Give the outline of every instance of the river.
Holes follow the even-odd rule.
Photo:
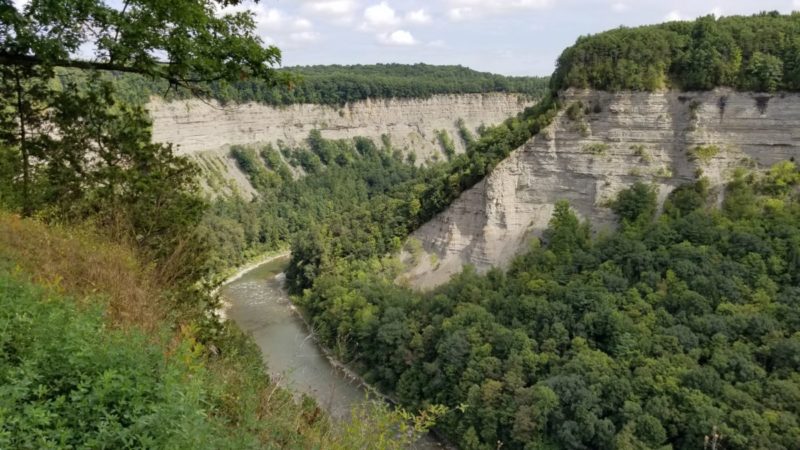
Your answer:
[[[285,386],[313,397],[335,420],[348,420],[353,406],[365,400],[367,395],[360,383],[348,377],[340,370],[332,366],[309,333],[303,321],[294,311],[284,287],[284,276],[282,272],[288,262],[288,257],[281,257],[258,266],[223,286],[220,292],[229,305],[225,316],[234,321],[246,332],[250,333],[261,350],[271,376]],[[442,448],[430,437],[426,436],[414,446],[418,449]]]

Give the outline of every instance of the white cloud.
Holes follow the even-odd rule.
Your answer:
[[[451,20],[458,21],[482,18],[489,15],[506,14],[516,11],[526,10],[541,9],[549,7],[553,2],[552,0],[447,0],[450,7],[448,11],[448,16]]]
[[[797,10],[800,10],[800,0],[794,0],[793,3],[793,8]]]
[[[414,45],[418,43],[411,33],[405,30],[397,30],[390,33],[378,34],[378,40],[382,43],[388,45],[394,45],[405,46]]]
[[[465,20],[472,17],[477,16],[473,14],[473,9],[470,7],[460,7],[458,8],[453,8],[448,11],[448,16],[451,20],[458,21]]]
[[[305,2],[304,9],[309,12],[331,20],[336,23],[345,24],[352,22],[355,13],[357,9],[357,3],[353,0],[321,0],[315,1]]]
[[[219,9],[217,13],[221,15],[247,12],[252,14],[258,35],[266,44],[282,46],[289,44],[299,44],[311,42],[319,39],[320,34],[314,30],[314,24],[308,19],[300,16],[296,16],[275,8],[269,8],[262,4],[248,2]]]
[[[376,5],[370,6],[364,10],[364,17],[367,25],[374,27],[390,26],[397,25],[400,21],[396,14],[395,10],[393,9],[384,1]]]
[[[252,14],[257,29],[260,31],[264,29],[274,29],[283,27],[289,18],[285,13],[277,9],[264,7],[264,6],[252,3],[253,4],[240,4],[233,6],[228,6],[223,8],[218,11],[219,15],[235,14],[240,13],[248,13]]]
[[[425,24],[430,23],[432,19],[430,15],[423,9],[418,9],[420,10],[411,11],[406,14],[405,20],[411,23],[418,24]]]
[[[282,27],[285,23],[287,19],[286,15],[282,12],[276,9],[268,9],[265,11],[260,9],[256,14],[256,23],[258,27]]]
[[[626,3],[620,2],[616,2],[611,5],[611,9],[615,12],[621,13],[626,11],[630,8],[629,7]]]
[[[409,11],[403,15],[399,14],[385,0],[366,8],[363,12],[364,22],[357,28],[362,31],[381,31],[383,36],[389,36],[388,30],[395,30],[404,24],[415,25],[423,25],[431,22],[431,16],[423,9]]]
[[[312,28],[313,28],[313,24],[307,19],[303,18],[298,18],[293,21],[293,27],[298,30],[308,30]]]
[[[290,40],[297,43],[305,43],[317,41],[320,37],[319,33],[311,31],[304,31],[300,32],[292,33],[288,36]]]
[[[684,14],[678,10],[671,10],[664,18],[665,22],[678,21],[684,21],[691,20],[696,16]],[[724,11],[721,7],[717,6],[709,10],[699,15],[703,16],[708,15],[712,15],[718,18],[724,16]]]

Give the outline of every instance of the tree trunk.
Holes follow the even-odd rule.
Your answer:
[[[14,71],[17,102],[17,111],[19,119],[19,144],[21,153],[23,177],[22,196],[22,215],[26,217],[32,215],[33,207],[30,196],[30,164],[25,123],[26,123],[26,117],[24,108],[23,91],[19,70]]]

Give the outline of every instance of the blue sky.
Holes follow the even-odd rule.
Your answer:
[[[629,26],[692,18],[713,13],[719,15],[751,14],[766,10],[776,10],[786,13],[800,8],[800,0],[432,0],[262,0],[257,4],[249,2],[236,8],[251,10],[255,15],[261,37],[283,49],[284,65],[377,63],[381,62],[459,64],[480,70],[512,75],[547,75],[551,73],[557,56],[580,35],[594,33],[622,25]]]

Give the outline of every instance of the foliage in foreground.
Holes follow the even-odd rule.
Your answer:
[[[324,342],[353,364],[371,381],[413,407],[437,402],[452,408],[438,425],[452,439],[466,449],[515,448],[658,448],[701,449],[705,437],[718,427],[726,449],[794,448],[800,440],[800,204],[797,188],[800,176],[795,165],[786,161],[762,175],[739,173],[727,187],[725,201],[718,210],[704,180],[674,190],[657,219],[654,192],[644,184],[625,191],[613,205],[622,225],[616,233],[592,238],[588,224],[580,222],[565,202],[558,205],[542,243],[537,242],[504,273],[496,269],[483,276],[469,268],[433,293],[417,293],[394,284],[399,268],[391,259],[335,259],[315,279],[299,300]]]
[[[0,448],[315,448],[343,449],[354,448],[402,448],[411,442],[441,413],[441,409],[428,409],[417,416],[370,401],[355,408],[352,422],[332,423],[312,400],[296,396],[273,382],[265,375],[261,355],[254,343],[234,327],[206,321],[205,311],[185,311],[160,286],[151,270],[138,264],[134,251],[119,245],[105,243],[89,229],[57,228],[3,213],[0,219]]]

